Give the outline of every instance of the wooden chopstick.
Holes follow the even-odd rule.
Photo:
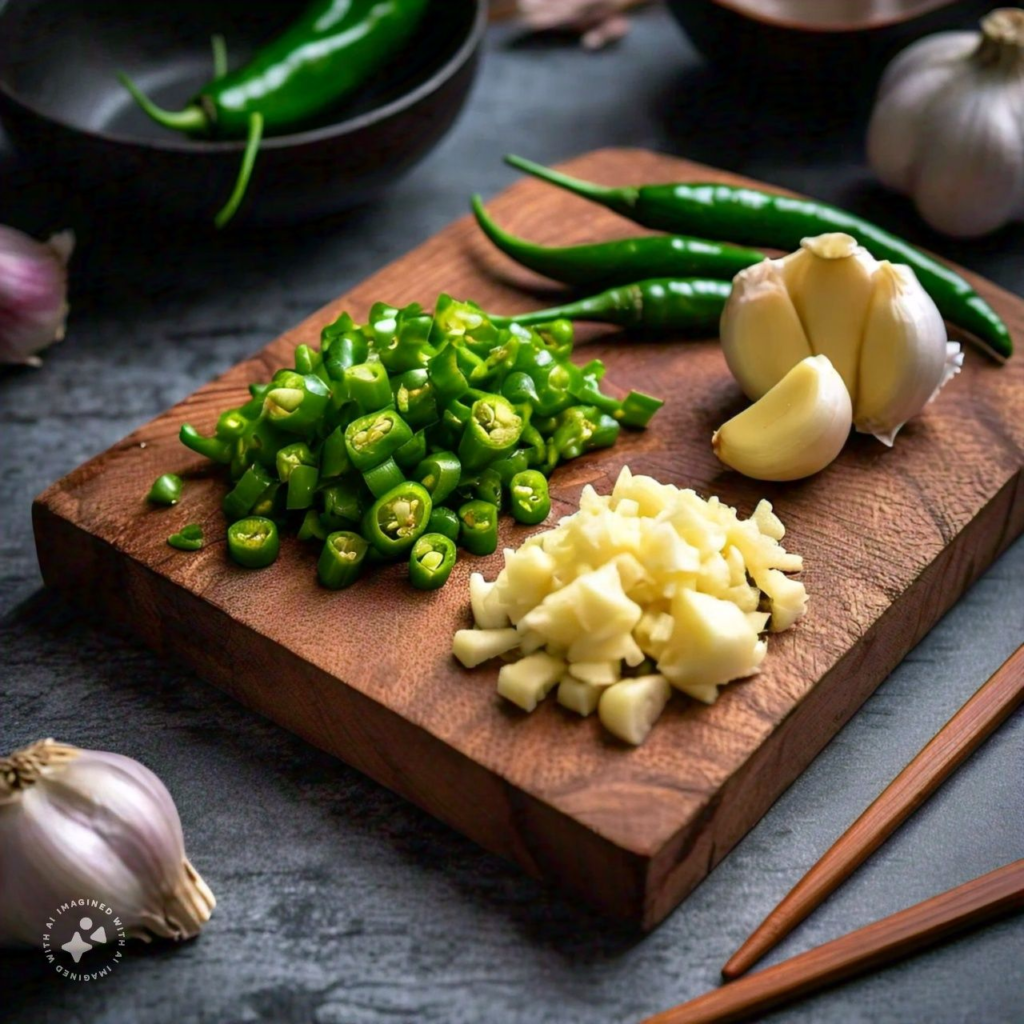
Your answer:
[[[741,1021],[793,999],[890,962],[1007,913],[1024,909],[1024,858],[788,960],[707,993],[691,1001],[647,1018],[644,1024],[724,1024]]]
[[[721,974],[729,981],[743,974],[769,951],[862,864],[908,817],[912,815],[967,758],[1024,702],[1024,646],[1020,647],[964,705],[796,885],[726,963]]]

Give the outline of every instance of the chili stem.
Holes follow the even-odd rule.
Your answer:
[[[213,69],[213,76],[214,80],[218,80],[222,78],[227,74],[228,68],[228,58],[225,37],[218,33],[211,36],[211,45]]]
[[[248,135],[240,169],[233,191],[224,206],[215,216],[214,223],[218,229],[222,229],[235,215],[245,195],[255,162],[263,131],[263,115],[256,110],[250,115]]]
[[[155,122],[171,130],[192,133],[206,132],[210,125],[208,117],[200,106],[189,106],[180,111],[167,111],[157,105],[123,72],[118,72],[118,78],[142,110]]]

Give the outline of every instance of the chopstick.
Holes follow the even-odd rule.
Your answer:
[[[1007,913],[1024,909],[1024,858],[788,960],[707,993],[691,1001],[647,1018],[642,1024],[724,1024],[741,1021],[793,999],[890,962]]]
[[[728,961],[721,972],[726,981],[742,975],[769,951],[862,864],[909,816],[913,814],[966,759],[1024,702],[1024,646],[1020,647],[964,705],[794,887]]]

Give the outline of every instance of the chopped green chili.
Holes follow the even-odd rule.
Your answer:
[[[411,548],[415,541],[426,529],[432,509],[432,501],[426,489],[418,483],[406,481],[377,499],[364,518],[364,535],[382,556],[391,557],[402,555]]]
[[[535,470],[527,470],[517,474],[512,478],[509,488],[510,511],[517,522],[529,525],[535,525],[544,521],[549,513],[551,506],[547,480],[541,473]]]
[[[318,482],[319,474],[318,468],[314,465],[301,464],[294,467],[288,476],[286,506],[287,510],[300,510],[307,509],[312,505]]]
[[[272,483],[270,476],[259,464],[253,464],[247,469],[233,489],[223,499],[222,506],[225,516],[232,522],[247,516]]]
[[[473,402],[469,420],[459,446],[458,454],[463,467],[470,470],[480,469],[509,452],[515,447],[522,433],[523,421],[508,400],[499,395],[488,395]]]
[[[498,540],[498,531],[497,527],[498,507],[483,500],[472,500],[462,505],[458,511],[460,522],[460,544],[471,553],[477,555],[487,555],[496,551]]]
[[[320,582],[329,589],[341,589],[354,583],[360,574],[369,545],[363,537],[353,531],[338,531],[327,535],[317,566],[317,571]]]
[[[196,551],[202,548],[204,544],[204,535],[202,527],[197,524],[189,524],[182,527],[180,531],[172,534],[166,539],[169,546],[183,551]]]
[[[279,538],[276,524],[268,518],[257,516],[252,516],[233,523],[227,530],[228,553],[237,564],[246,568],[262,568],[268,566],[276,560],[279,552]]]
[[[571,361],[573,326],[564,318],[527,327],[515,322],[499,327],[477,306],[441,295],[432,318],[417,306],[374,305],[364,327],[344,314],[321,330],[320,348],[298,345],[292,366],[277,369],[270,382],[249,385],[250,400],[221,414],[214,437],[205,437],[186,424],[180,436],[189,447],[227,465],[234,485],[223,501],[228,520],[242,521],[230,556],[247,565],[273,559],[279,540],[268,528],[292,522],[300,538],[323,540],[334,534],[360,535],[368,546],[359,563],[410,558],[410,574],[426,574],[434,586],[444,553],[421,546],[417,558],[410,553],[424,533],[437,534],[480,555],[496,550],[498,510],[509,504],[520,522],[541,523],[551,507],[545,477],[562,461],[614,442],[620,426],[644,426],[660,405],[658,400],[634,391],[621,401],[601,391],[604,363],[594,359],[581,368]],[[328,554],[324,565],[353,560]]]
[[[456,562],[456,547],[452,539],[442,533],[427,533],[418,539],[413,546],[410,556],[409,569],[410,581],[415,588],[423,590],[438,589],[446,583]]]
[[[461,472],[461,464],[457,455],[448,451],[438,451],[421,461],[413,471],[413,478],[419,481],[430,494],[433,504],[441,504],[449,497],[458,485]]]
[[[154,504],[173,506],[180,500],[183,488],[183,482],[180,476],[173,474],[163,474],[155,480],[147,496],[147,500]]]
[[[297,533],[298,540],[310,540],[314,539],[322,541],[326,539],[327,533],[320,520],[320,515],[315,508],[310,508],[306,512]]]
[[[395,409],[386,408],[362,416],[352,421],[345,430],[345,443],[352,466],[363,472],[383,462],[412,438],[412,430]]]
[[[454,541],[458,540],[460,528],[460,523],[457,513],[453,509],[442,506],[435,506],[432,510],[428,523],[427,532],[432,533],[440,533]]]
[[[370,492],[376,498],[381,496],[400,484],[406,479],[394,457],[390,457],[384,461],[363,473],[363,479]]]

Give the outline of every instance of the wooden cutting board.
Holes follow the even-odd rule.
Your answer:
[[[720,497],[748,515],[760,497],[770,498],[789,530],[786,545],[805,556],[810,613],[795,629],[773,638],[760,676],[728,686],[711,708],[675,696],[645,745],[632,750],[609,738],[594,716],[584,721],[550,701],[524,716],[495,695],[495,668],[463,671],[448,654],[452,632],[469,624],[467,580],[472,569],[494,577],[502,557],[462,558],[447,588],[429,596],[410,589],[401,565],[375,571],[346,592],[327,592],[315,583],[316,550],[290,537],[274,567],[254,574],[227,560],[220,504],[225,482],[175,439],[182,420],[212,431],[219,410],[242,403],[246,387],[290,361],[294,344],[318,342],[320,326],[345,308],[361,320],[374,300],[430,303],[444,290],[497,311],[517,311],[537,304],[520,286],[543,284],[492,250],[466,217],[51,487],[33,505],[37,547],[44,580],[86,608],[134,631],[155,650],[178,657],[252,708],[369,774],[482,844],[615,915],[652,927],[704,878],[949,607],[1024,528],[1024,354],[1002,368],[970,350],[963,372],[890,449],[859,436],[827,471],[802,483],[775,486],[746,480],[718,465],[709,445],[712,430],[744,405],[715,342],[640,341],[603,329],[583,329],[580,357],[606,359],[609,382],[667,396],[670,401],[647,433],[624,432],[618,446],[559,468],[552,481],[556,516],[573,511],[583,483],[608,492],[621,466]],[[524,179],[490,205],[500,223],[546,244],[574,242],[635,231],[617,217],[554,188]],[[611,185],[686,179],[752,184],[731,174],[645,151],[605,150],[571,161],[568,171]],[[187,478],[185,497],[174,509],[152,510],[143,500],[153,478],[170,470]],[[1024,344],[1024,302],[984,281],[972,280]],[[210,543],[198,554],[177,553],[164,543],[169,533],[194,520],[204,524]],[[503,517],[502,546],[517,545],[531,532]]]

